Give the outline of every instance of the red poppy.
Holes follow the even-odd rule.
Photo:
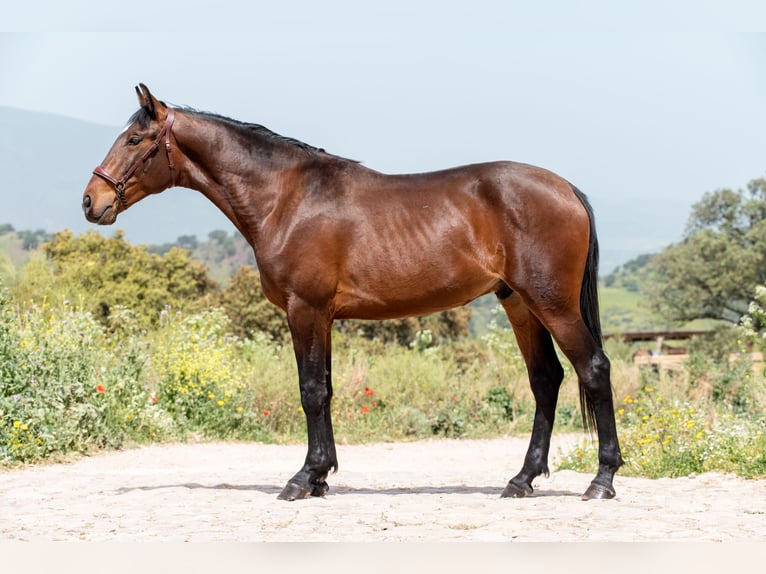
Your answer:
[[[152,396],[150,400],[151,400],[151,403],[156,403],[158,402],[158,398],[156,396]]]
[[[374,390],[373,392],[369,387],[365,387],[365,394],[369,396],[375,395],[374,394]]]
[[[270,411],[268,410],[262,410],[263,414],[267,416],[270,415]]]
[[[374,401],[371,404],[372,409],[377,407],[377,403],[378,402]]]
[[[369,411],[368,407],[364,406],[362,406],[360,410],[360,413],[365,414],[363,413],[368,413]]]
[[[105,393],[105,386],[101,385],[98,385],[96,388],[97,393],[101,394]]]

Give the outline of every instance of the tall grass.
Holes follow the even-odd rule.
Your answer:
[[[732,472],[745,477],[766,477],[766,384],[761,367],[755,368],[745,354],[721,361],[695,352],[682,370],[658,373],[618,363],[615,380],[617,384],[615,396],[617,422],[625,465],[620,474],[653,478],[682,476],[711,471]],[[566,456],[560,467],[594,473],[597,468],[597,443],[585,440]],[[631,384],[625,384],[621,375],[630,372],[636,375]]]

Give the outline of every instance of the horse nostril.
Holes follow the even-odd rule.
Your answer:
[[[91,206],[91,199],[90,195],[85,195],[83,199],[83,203],[82,204],[84,209],[88,210]]]

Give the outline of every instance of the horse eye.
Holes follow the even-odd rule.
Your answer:
[[[141,136],[135,135],[128,139],[127,144],[133,146],[137,145],[141,142],[142,138]]]

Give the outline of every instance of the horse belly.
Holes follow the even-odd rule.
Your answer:
[[[451,251],[431,251],[433,257],[424,257],[424,252],[412,249],[387,257],[367,258],[364,264],[354,265],[352,260],[340,279],[335,300],[335,314],[336,318],[385,319],[428,314],[464,305],[480,296],[496,290],[499,283],[498,276],[479,263],[478,259],[468,254]]]

